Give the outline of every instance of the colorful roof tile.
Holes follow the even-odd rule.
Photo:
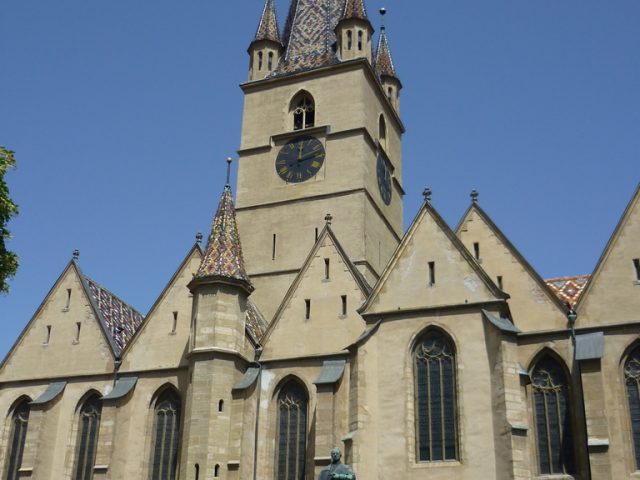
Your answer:
[[[211,277],[218,277],[242,281],[250,286],[250,281],[246,273],[240,240],[238,232],[234,205],[230,186],[226,185],[224,190],[216,213],[214,217],[203,260],[196,275],[196,278]]]
[[[250,299],[247,303],[246,318],[246,329],[248,333],[253,339],[256,344],[259,344],[262,337],[267,330],[268,324],[262,314],[254,303]]]
[[[266,0],[260,21],[255,36],[254,41],[267,40],[279,43],[281,43],[274,0]]]
[[[100,285],[88,277],[84,276],[90,294],[104,322],[104,326],[118,348],[122,351],[133,336],[142,323],[144,319],[142,314]]]
[[[281,59],[278,67],[272,75],[275,76],[291,74],[340,62],[333,48],[337,40],[334,30],[341,18],[344,10],[344,0],[292,0],[285,29],[284,37],[285,53]]]
[[[368,20],[365,4],[364,0],[346,0],[345,5],[342,16],[343,20],[351,19],[355,19]]]
[[[398,79],[395,69],[391,54],[385,29],[382,27],[379,40],[374,65],[375,63],[375,70],[379,77],[387,76]]]
[[[557,297],[564,302],[569,303],[572,307],[575,306],[584,290],[591,276],[589,275],[580,275],[576,276],[563,277],[545,280],[547,284]]]

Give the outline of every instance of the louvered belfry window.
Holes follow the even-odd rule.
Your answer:
[[[625,376],[625,380],[629,405],[629,410],[632,430],[635,456],[636,462],[636,469],[640,469],[640,345],[631,352],[625,364],[624,372]]]
[[[545,474],[569,474],[574,473],[574,457],[569,388],[569,383],[566,375],[561,365],[553,358],[546,356],[537,363],[533,371],[532,377],[533,398],[540,473]]]
[[[181,401],[179,396],[173,389],[168,389],[159,396],[155,406],[154,431],[154,450],[150,480],[174,480],[176,475],[180,426]]]
[[[308,94],[303,92],[294,99],[293,104],[294,130],[297,130],[314,127],[315,123],[315,106],[313,98]]]
[[[91,396],[83,405],[80,412],[77,448],[75,467],[74,480],[92,480],[96,455],[101,412],[101,402],[97,396]]]
[[[21,466],[25,443],[29,417],[30,409],[28,401],[25,401],[15,408],[12,418],[12,428],[11,435],[8,447],[8,457],[9,461],[8,466],[7,480],[17,480],[19,478],[19,470]]]
[[[447,461],[459,459],[458,449],[456,391],[455,352],[453,342],[443,333],[436,330],[428,331],[420,340],[414,351],[415,407],[417,446],[417,461],[422,462]]]
[[[307,395],[303,387],[298,382],[290,381],[281,391],[278,398],[278,433],[277,456],[277,480],[304,480],[305,476],[306,444],[307,428],[307,412],[308,402]]]

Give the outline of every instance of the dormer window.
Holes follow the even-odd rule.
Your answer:
[[[313,99],[310,94],[303,92],[294,98],[292,103],[293,109],[294,130],[300,130],[304,128],[312,128],[315,124],[315,107]]]

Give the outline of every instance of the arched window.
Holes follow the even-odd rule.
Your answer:
[[[387,92],[387,97],[389,101],[392,101],[393,99],[393,91],[392,87],[388,87]]]
[[[363,50],[363,31],[359,30],[358,33],[358,50],[361,51]]]
[[[258,70],[262,70],[263,62],[263,52],[258,52]]]
[[[8,467],[6,480],[15,480],[19,479],[19,470],[21,466],[25,443],[30,410],[29,404],[29,400],[27,398],[14,408],[11,424],[11,434],[8,446]]]
[[[181,401],[179,396],[174,390],[169,388],[162,393],[157,399],[154,410],[154,425],[153,458],[150,480],[174,480],[176,475],[180,426]]]
[[[278,427],[277,458],[277,480],[304,480],[305,474],[307,423],[307,416],[308,398],[305,390],[297,381],[289,381],[281,391],[278,397]]]
[[[459,458],[458,450],[456,385],[455,350],[453,343],[448,336],[437,330],[431,330],[421,337],[413,352],[415,389],[415,413],[416,425],[417,461],[424,462],[455,460]]]
[[[93,473],[96,455],[100,422],[101,410],[101,403],[97,395],[93,395],[85,401],[80,411],[75,469],[74,480],[91,480],[93,477]]]
[[[292,107],[294,120],[294,130],[299,130],[305,128],[309,128],[315,126],[315,107],[313,99],[308,93],[304,92],[295,97],[292,103]]]
[[[387,134],[386,122],[383,115],[380,115],[379,120],[379,142],[381,147],[386,150],[387,146],[386,140]]]
[[[573,438],[571,423],[569,385],[567,377],[564,370],[558,361],[548,355],[541,358],[536,364],[531,375],[532,383],[539,466],[541,474],[569,474],[574,473]]]
[[[268,69],[269,71],[273,70],[273,64],[274,54],[273,52],[269,52],[268,55]]]
[[[351,50],[353,46],[353,34],[352,30],[347,30],[347,50]]]
[[[629,405],[629,409],[633,438],[634,448],[636,463],[636,469],[640,469],[640,346],[637,346],[630,354],[625,364],[624,371],[627,394]]]

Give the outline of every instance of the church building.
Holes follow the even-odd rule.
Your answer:
[[[236,186],[219,184],[222,192],[207,239],[199,234],[145,316],[82,271],[77,250],[29,321],[0,366],[0,473],[2,480],[30,479],[43,480],[315,480],[330,463],[334,446],[360,480],[594,479],[603,480],[640,479],[640,187],[636,190],[591,275],[544,280],[491,219],[475,190],[457,227],[448,225],[433,205],[430,190],[407,230],[403,224],[402,84],[391,55],[392,32],[373,28],[363,0],[292,0],[283,30],[279,26],[274,0],[266,0],[255,35],[248,47],[249,58]]]

